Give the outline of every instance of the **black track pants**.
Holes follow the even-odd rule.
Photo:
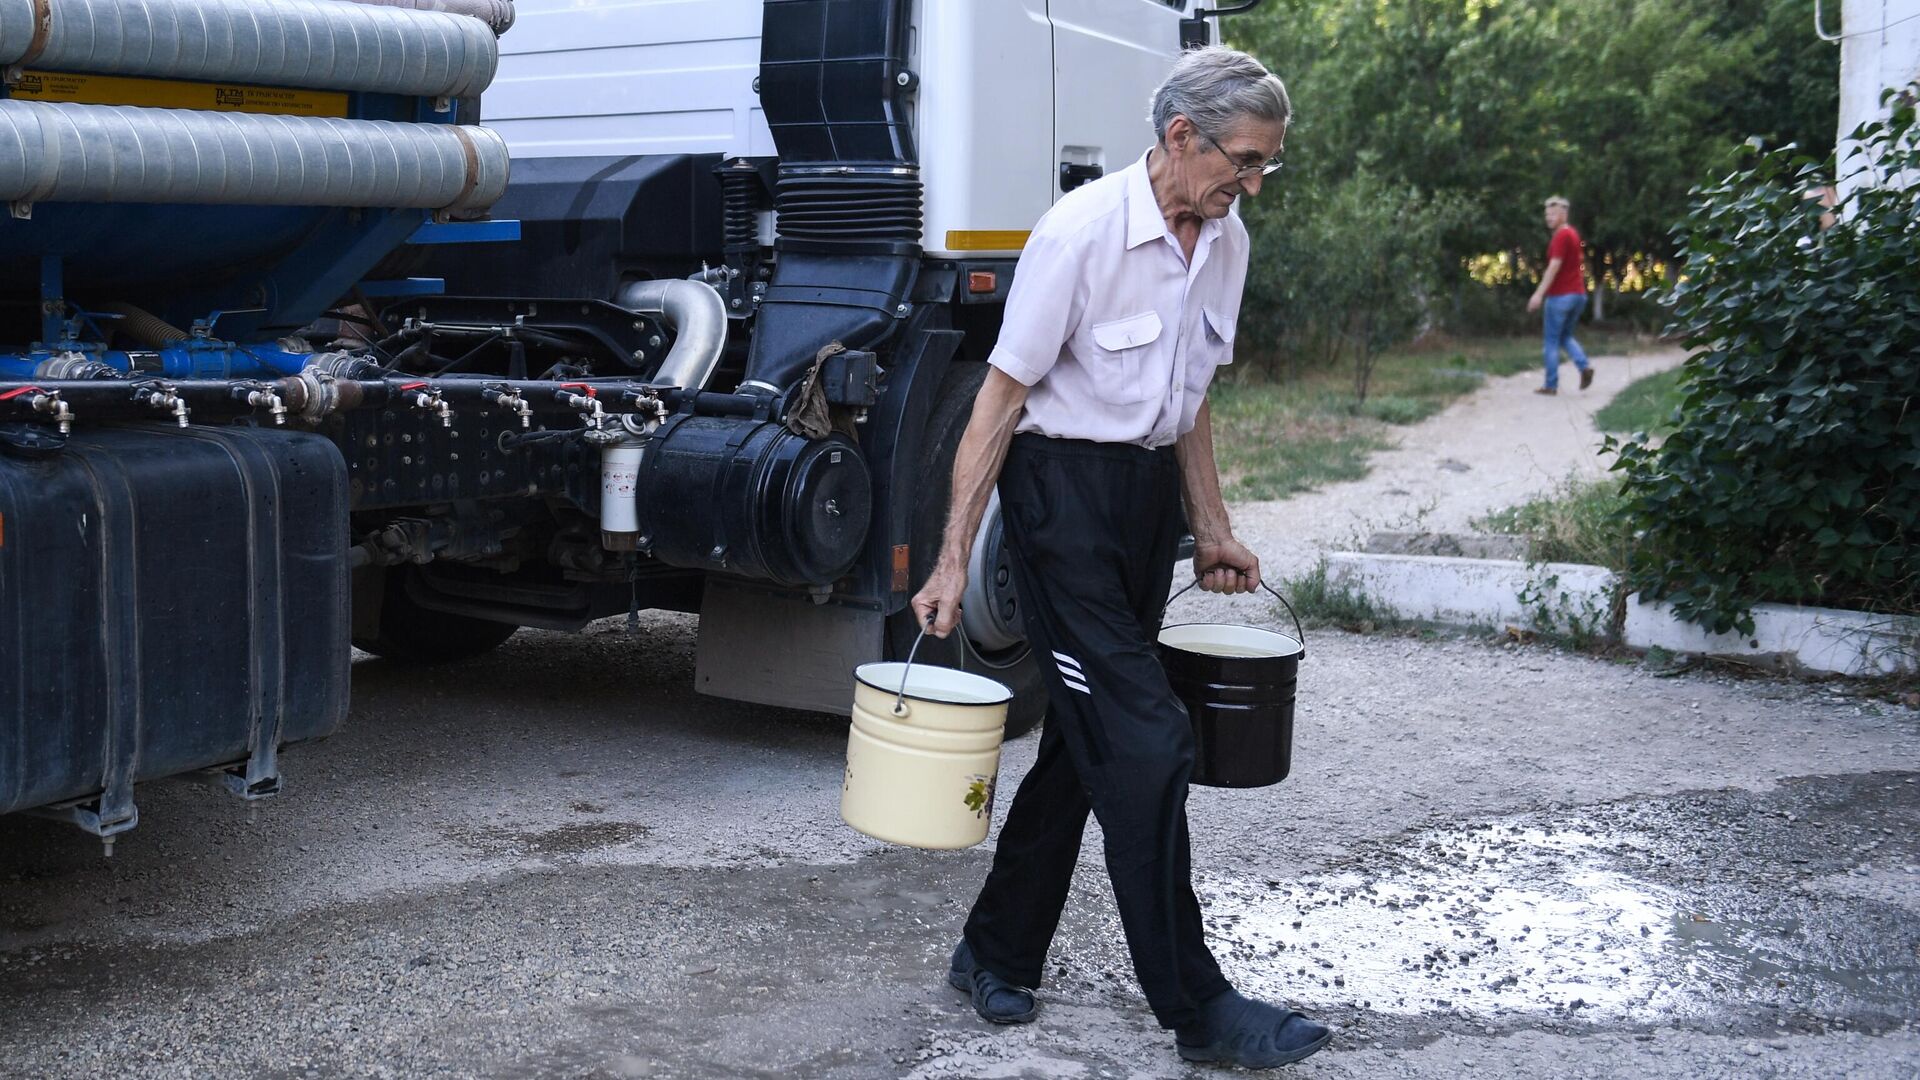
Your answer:
[[[964,930],[978,964],[1019,985],[1040,986],[1045,957],[1066,900],[1089,809],[1102,826],[1108,871],[1138,979],[1161,1025],[1175,1028],[1196,1020],[1198,1003],[1229,988],[1205,942],[1201,911],[1191,886],[1186,801],[1195,748],[1186,711],[1170,688],[1154,648],[1178,549],[1180,478],[1173,450],[1016,435],[999,481],[1006,538],[1027,635],[1047,674],[1051,700],[1035,763],[1018,789],[999,839],[993,865]]]

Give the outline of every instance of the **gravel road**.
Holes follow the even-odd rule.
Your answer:
[[[27,1077],[1202,1077],[1176,1059],[1133,984],[1094,842],[1052,956],[1038,1024],[990,1030],[941,979],[945,957],[992,852],[889,849],[837,823],[845,720],[701,698],[692,692],[694,620],[655,613],[632,635],[609,623],[572,636],[525,630],[484,660],[420,671],[369,659],[355,664],[354,711],[341,735],[285,753],[287,793],[257,809],[186,780],[141,788],[141,824],[104,860],[97,842],[66,826],[21,816],[0,818],[0,1075]],[[1914,1077],[1920,1055],[1920,713],[1855,687],[1695,672],[1664,678],[1633,664],[1470,640],[1323,634],[1304,667],[1293,776],[1267,790],[1193,792],[1197,881],[1224,967],[1242,985],[1329,1017],[1340,1029],[1332,1049],[1290,1071],[1301,1077]],[[1346,497],[1438,501],[1431,516],[1479,513],[1560,476],[1591,441],[1578,416],[1645,358],[1603,362],[1597,392],[1541,400],[1505,379],[1418,428]],[[1338,490],[1235,511],[1274,565],[1342,537]],[[1006,748],[1009,781],[1032,761],[1031,736]],[[1451,457],[1469,472],[1418,468]]]

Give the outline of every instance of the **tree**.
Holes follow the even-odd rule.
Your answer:
[[[1304,352],[1330,364],[1344,353],[1352,356],[1356,402],[1365,403],[1376,359],[1387,349],[1412,337],[1422,327],[1437,281],[1432,253],[1459,214],[1455,203],[1425,196],[1416,188],[1384,180],[1364,165],[1326,190],[1290,188],[1280,200],[1254,203],[1248,212],[1250,221],[1258,217],[1274,243],[1255,247],[1256,268],[1249,281],[1249,309],[1253,326],[1288,344],[1291,356]]]
[[[1287,186],[1332,190],[1364,162],[1384,182],[1411,186],[1467,209],[1451,220],[1431,255],[1443,283],[1461,283],[1467,259],[1505,251],[1526,268],[1542,264],[1541,200],[1556,192],[1571,199],[1594,266],[1604,268],[1636,257],[1671,258],[1671,224],[1685,214],[1689,187],[1730,168],[1738,145],[1756,133],[1774,143],[1792,139],[1817,157],[1831,153],[1837,98],[1837,53],[1805,30],[1804,0],[1273,0],[1227,25],[1233,43],[1256,53],[1288,82],[1298,115],[1287,141]],[[1255,249],[1298,223],[1263,214]]]

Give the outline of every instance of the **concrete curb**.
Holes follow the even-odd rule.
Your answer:
[[[1612,617],[1617,580],[1613,572],[1598,566],[1432,556],[1338,553],[1327,556],[1328,579],[1333,586],[1354,589],[1400,618],[1460,626],[1512,626],[1534,631],[1612,636],[1628,647],[1766,663],[1800,671],[1865,676],[1920,671],[1920,620],[1848,610],[1763,604],[1754,608],[1755,632],[1750,636],[1712,634],[1675,616],[1667,605],[1642,603],[1637,593],[1627,598],[1624,617],[1617,626]]]
[[[1608,597],[1613,586],[1613,574],[1604,568],[1577,564],[1531,564],[1520,561],[1461,557],[1354,553],[1337,553],[1327,556],[1329,583],[1352,588],[1401,618],[1463,626],[1513,626],[1540,632],[1560,629],[1540,617],[1540,610],[1522,599],[1533,587],[1551,580],[1558,589],[1570,596]],[[1611,601],[1601,598],[1598,610],[1604,615]]]
[[[1763,604],[1753,608],[1754,634],[1746,639],[1736,634],[1711,634],[1699,626],[1676,618],[1665,604],[1645,604],[1636,593],[1628,599],[1622,638],[1630,647],[1644,649],[1657,646],[1675,652],[1737,659],[1771,661],[1801,670],[1857,676],[1887,675],[1920,671],[1920,620],[1848,610]]]

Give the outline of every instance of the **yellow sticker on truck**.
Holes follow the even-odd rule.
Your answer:
[[[347,116],[348,94],[340,92],[287,89],[235,84],[205,83],[118,76],[27,70],[18,81],[7,88],[9,96],[19,99],[106,105],[124,105],[191,110],[336,117]]]
[[[1022,251],[1030,236],[1030,230],[951,230],[946,233],[946,251]]]

